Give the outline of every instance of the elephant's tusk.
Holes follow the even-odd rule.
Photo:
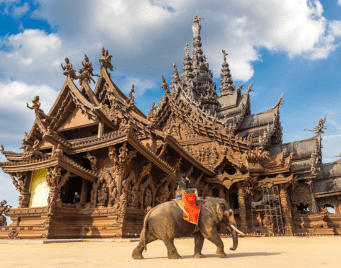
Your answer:
[[[245,235],[245,234],[237,229],[234,225],[230,225],[232,229],[239,233],[239,234],[244,235]]]

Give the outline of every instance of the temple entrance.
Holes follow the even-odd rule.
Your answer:
[[[61,191],[61,199],[63,203],[68,204],[75,204],[80,202],[80,198],[82,186],[82,178],[77,176],[78,177],[73,177],[69,178],[69,179],[62,188]]]

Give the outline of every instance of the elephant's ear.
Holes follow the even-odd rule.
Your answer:
[[[222,213],[224,213],[222,208],[220,204],[217,204],[216,209],[217,214],[219,222],[223,220],[224,214]]]

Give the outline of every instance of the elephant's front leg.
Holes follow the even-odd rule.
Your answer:
[[[195,246],[194,253],[194,258],[205,258],[205,256],[201,253],[202,247],[203,249],[204,238],[201,233],[195,233],[194,235],[193,233]]]
[[[203,232],[204,237],[213,243],[217,246],[217,250],[215,255],[219,257],[226,257],[226,253],[224,251],[224,245],[216,229],[217,228],[209,228],[207,231],[206,229],[204,234]]]

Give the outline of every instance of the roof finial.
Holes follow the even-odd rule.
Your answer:
[[[226,55],[228,55],[228,53],[225,53],[225,49],[222,50],[224,62],[226,62]]]
[[[197,14],[193,19],[192,19],[194,23],[193,24],[192,28],[194,36],[193,37],[195,38],[200,36],[200,32],[201,26],[199,23],[201,19],[202,21],[202,18],[199,18]]]
[[[200,23],[198,22],[204,18],[199,18],[197,14],[193,19],[192,19],[194,23]]]
[[[315,132],[317,134],[319,134],[324,133],[323,129],[327,129],[325,125],[324,125],[326,121],[326,116],[322,119],[321,117],[319,120],[317,124],[314,129],[310,130],[311,129],[304,129],[304,131],[308,131]]]

